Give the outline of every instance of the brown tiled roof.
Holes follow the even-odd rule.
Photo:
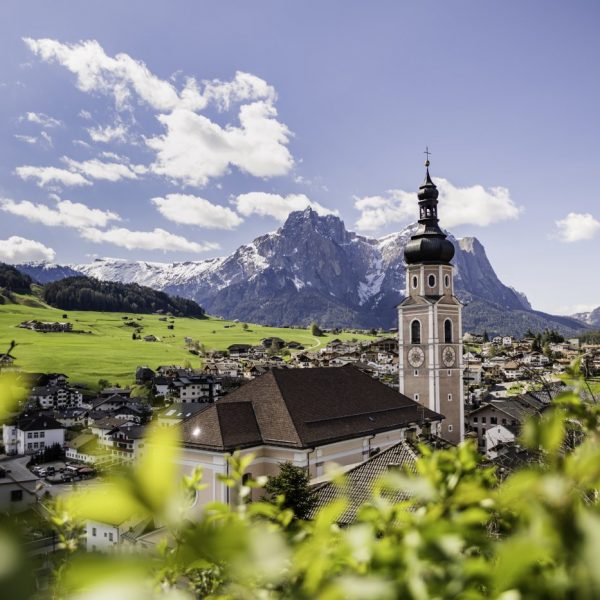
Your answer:
[[[229,448],[250,444],[253,439],[257,443],[305,448],[400,428],[424,420],[441,420],[442,416],[426,408],[351,366],[338,368],[322,368],[274,370],[244,385],[218,401],[215,407],[189,419],[182,431],[184,444]],[[198,428],[206,432],[202,437],[189,435]],[[227,404],[234,404],[235,408],[226,409]]]
[[[348,506],[343,514],[338,518],[337,523],[344,525],[350,525],[355,520],[360,507],[371,499],[374,485],[380,479],[391,469],[416,474],[416,462],[419,455],[415,449],[407,441],[403,441],[369,459],[347,472],[342,486],[332,482],[328,482],[315,489],[316,504],[310,517],[314,517],[318,510],[339,498],[347,498]],[[401,491],[395,491],[385,495],[390,502],[396,503],[409,499],[409,493]]]

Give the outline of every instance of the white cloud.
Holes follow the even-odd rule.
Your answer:
[[[41,131],[40,135],[41,135],[42,138],[46,143],[48,147],[53,147],[53,141],[51,136],[45,131]]]
[[[123,53],[117,54],[114,58],[107,55],[97,41],[91,40],[73,44],[64,44],[52,39],[39,39],[23,38],[30,50],[47,62],[57,62],[76,75],[78,88],[85,92],[97,92],[114,97],[117,109],[122,110],[131,107],[132,93],[136,94],[140,100],[157,110],[167,111],[179,106],[184,106],[194,109],[204,108],[206,102],[199,92],[194,80],[188,80],[182,91],[178,92],[174,86],[152,74],[143,62],[138,61]]]
[[[600,302],[589,304],[577,304],[571,305],[561,306],[554,310],[555,314],[564,315],[574,315],[574,314],[591,312],[600,306]]]
[[[600,234],[600,222],[589,213],[569,213],[564,219],[555,221],[558,231],[557,236],[560,241],[567,243],[571,243],[586,240],[590,240]]]
[[[80,233],[86,239],[95,243],[108,243],[131,250],[135,249],[192,252],[197,253],[218,249],[220,245],[213,243],[199,243],[190,241],[183,237],[168,232],[162,229],[157,228],[152,231],[134,231],[124,228],[114,228],[107,231],[102,231],[96,228],[81,228]]]
[[[14,137],[18,140],[31,145],[35,145],[38,141],[38,138],[34,136],[23,135],[15,134]]]
[[[242,106],[240,110],[240,127],[230,126],[223,128],[202,115],[196,114],[189,110],[179,109],[167,115],[157,117],[167,130],[165,135],[155,137],[147,140],[147,145],[157,152],[157,158],[152,170],[156,173],[189,185],[205,186],[211,178],[223,176],[231,165],[254,176],[269,177],[287,174],[293,165],[293,159],[286,145],[291,134],[285,125],[276,120],[276,108],[262,101]]]
[[[264,99],[271,103],[275,101],[276,97],[275,89],[262,79],[249,73],[238,71],[232,81],[228,82],[217,80],[203,82],[205,86],[202,94],[207,101],[215,103],[219,110],[229,110],[233,103],[247,101],[252,101],[260,99]]]
[[[273,177],[287,174],[293,166],[293,159],[287,147],[291,134],[287,126],[278,120],[274,103],[276,99],[275,89],[262,79],[249,73],[237,72],[231,81],[202,81],[202,91],[194,78],[187,78],[182,88],[160,78],[149,71],[145,64],[125,54],[108,56],[98,42],[94,40],[71,44],[64,44],[52,39],[23,39],[28,47],[45,61],[59,63],[76,75],[78,89],[90,93],[95,92],[114,97],[118,110],[131,109],[136,99],[161,113],[157,117],[166,130],[164,134],[147,139],[146,144],[157,153],[151,171],[183,184],[203,187],[212,178],[223,176],[231,166],[256,177]],[[89,128],[88,132],[93,141],[104,143],[115,141],[127,141],[127,129],[119,122],[110,126]],[[230,110],[238,102],[237,123],[218,124],[197,113],[212,104],[222,111]],[[82,117],[87,118],[90,114],[84,111]]]
[[[332,211],[323,206],[318,203],[311,200],[304,194],[292,194],[285,196],[271,193],[259,192],[252,192],[239,195],[234,201],[239,213],[245,216],[249,216],[255,214],[262,216],[270,216],[281,222],[285,221],[290,212],[302,210],[309,207],[321,215],[338,214],[338,211]]]
[[[115,141],[120,142],[126,141],[127,137],[127,128],[122,124],[120,123],[114,126],[109,126],[101,127],[101,126],[89,128],[87,131],[91,139],[96,142],[107,143]]]
[[[79,117],[85,120],[90,120],[92,119],[92,115],[89,111],[85,110],[82,109],[78,114]]]
[[[181,194],[169,194],[165,197],[152,198],[152,202],[164,217],[174,222],[212,229],[223,229],[230,230],[240,225],[244,220],[229,208],[213,204],[207,200],[197,196]]]
[[[54,167],[21,166],[16,168],[15,172],[21,179],[26,180],[32,179],[37,180],[38,187],[44,187],[52,183],[56,183],[68,186],[80,186],[91,185],[91,182],[86,179],[81,174],[72,172],[67,170]]]
[[[0,261],[8,263],[18,264],[18,263],[34,261],[53,261],[56,255],[55,251],[39,242],[16,236],[12,236],[5,240],[0,240]]]
[[[137,179],[137,175],[135,171],[126,164],[114,163],[106,163],[96,159],[89,160],[81,162],[66,157],[62,157],[63,162],[67,165],[70,171],[78,172],[89,178],[100,180],[107,180],[113,182],[123,179]]]
[[[42,223],[47,226],[61,226],[78,228],[91,226],[104,227],[110,222],[120,220],[120,216],[113,212],[91,208],[81,203],[72,202],[68,200],[57,200],[55,208],[26,201],[17,202],[13,200],[2,198],[0,202],[0,210],[8,213],[26,218],[30,221]]]
[[[62,122],[59,120],[49,116],[43,113],[27,112],[24,116],[20,117],[19,121],[26,121],[34,123],[39,125],[45,128],[52,128],[57,127],[62,125]]]
[[[466,224],[482,226],[488,226],[494,223],[518,218],[522,210],[511,198],[509,190],[503,187],[492,187],[487,189],[480,185],[465,187],[456,187],[444,178],[434,178],[439,191],[439,212],[441,225],[446,228],[450,228]],[[416,193],[395,189],[382,196],[371,196],[355,199],[355,207],[362,213],[355,226],[362,231],[375,231],[387,225],[406,222],[418,219],[418,201]]]

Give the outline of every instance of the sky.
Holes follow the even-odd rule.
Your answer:
[[[535,309],[565,314],[600,306],[600,194],[596,180],[600,164],[599,3],[592,1],[402,1],[306,0],[302,2],[205,0],[2,1],[0,5],[0,260],[15,263],[36,259],[79,264],[101,256],[164,262],[202,259],[227,254],[255,237],[278,228],[289,212],[311,206],[322,214],[338,214],[349,229],[375,238],[399,230],[417,218],[416,191],[424,176],[425,146],[431,150],[431,173],[440,190],[440,223],[457,237],[474,236],[481,241],[500,280],[526,294]]]

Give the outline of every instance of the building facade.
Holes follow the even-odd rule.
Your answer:
[[[454,443],[462,442],[464,435],[464,410],[461,303],[454,294],[454,267],[451,263],[455,248],[438,225],[438,191],[429,174],[429,161],[426,161],[426,177],[418,192],[420,216],[417,229],[405,247],[406,275],[406,297],[398,307],[399,329],[399,386],[400,392],[431,410],[445,415],[438,434],[443,438]]]

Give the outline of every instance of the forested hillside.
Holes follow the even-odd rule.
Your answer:
[[[31,290],[32,278],[10,265],[4,263],[0,263],[0,287],[6,291],[15,293],[28,294]]]
[[[204,309],[192,300],[169,296],[165,293],[135,284],[124,284],[116,282],[101,281],[88,277],[78,276],[71,277],[47,284],[44,288],[43,293],[44,300],[52,306],[66,310],[87,310],[111,312],[150,313],[160,311],[178,316],[205,318]]]

